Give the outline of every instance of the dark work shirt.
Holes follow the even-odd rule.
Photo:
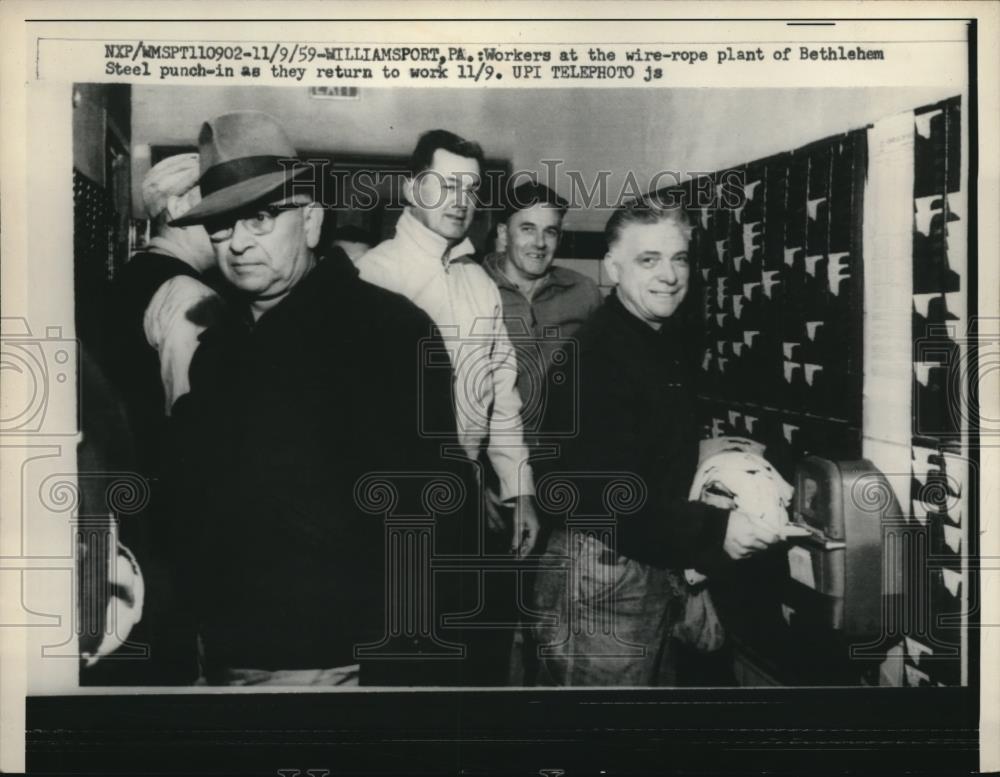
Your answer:
[[[504,320],[511,341],[515,348],[518,368],[517,388],[522,401],[522,415],[526,431],[536,430],[543,411],[546,394],[545,380],[554,356],[601,304],[601,293],[593,280],[582,274],[556,265],[543,277],[530,300],[501,272],[501,254],[493,253],[484,258],[483,267],[498,286],[502,299]]]
[[[695,569],[711,575],[729,561],[722,548],[729,513],[687,498],[697,464],[699,435],[692,386],[693,375],[678,326],[669,318],[658,332],[628,312],[614,293],[578,332],[576,348],[566,350],[568,369],[558,394],[552,397],[546,419],[546,439],[560,446],[558,458],[538,461],[536,468],[557,478],[559,472],[572,473],[581,488],[577,512],[607,513],[608,494],[600,490],[600,481],[620,472],[638,484],[617,510],[617,552],[653,565]],[[545,502],[545,475],[536,478],[539,497]],[[594,493],[587,492],[595,483],[599,485]]]

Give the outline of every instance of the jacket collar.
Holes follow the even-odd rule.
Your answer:
[[[492,252],[485,257],[483,261],[484,267],[499,287],[520,293],[520,289],[509,278],[502,269],[504,256],[498,252]],[[574,285],[574,281],[563,268],[553,265],[543,278],[534,294],[536,298],[543,289],[550,287],[566,288]]]
[[[466,237],[456,245],[450,245],[447,240],[423,225],[412,213],[408,205],[396,225],[396,237],[401,240],[416,247],[421,257],[429,257],[445,266],[461,257],[473,254],[475,250],[471,241]]]
[[[322,300],[324,308],[330,300],[353,293],[354,283],[360,282],[358,270],[341,248],[335,246],[326,257],[317,257],[316,264],[283,299],[254,322],[250,310],[249,301],[245,295],[231,288],[226,291],[236,302],[241,320],[252,328],[256,328],[266,322],[280,320],[300,308],[296,301],[315,299]]]
[[[617,333],[634,343],[641,343],[642,350],[659,365],[672,365],[671,369],[683,369],[694,386],[697,382],[699,373],[698,362],[701,356],[700,350],[700,338],[697,332],[689,329],[680,316],[676,314],[665,320],[660,329],[655,330],[627,310],[621,302],[615,289],[607,297],[599,313],[605,315]]]
[[[187,264],[197,271],[201,272],[200,268],[196,266],[195,262],[191,259],[190,251],[182,244],[162,235],[158,235],[151,238],[146,246],[145,250],[168,255],[178,259]]]
[[[605,307],[622,328],[634,332],[644,340],[659,347],[666,345],[674,345],[681,332],[682,327],[676,315],[666,319],[659,329],[654,329],[646,323],[627,310],[622,303],[615,287],[605,300]]]

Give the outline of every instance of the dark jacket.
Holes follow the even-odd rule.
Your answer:
[[[203,279],[191,265],[172,255],[152,250],[136,253],[116,274],[105,314],[107,335],[103,366],[114,388],[92,381],[84,389],[93,388],[98,396],[84,395],[82,423],[94,433],[105,434],[109,419],[95,418],[95,408],[115,394],[121,398],[128,432],[135,445],[130,465],[118,469],[135,472],[148,483],[149,497],[144,509],[119,521],[120,541],[133,551],[143,572],[146,594],[142,618],[130,638],[149,645],[150,656],[146,661],[104,661],[97,673],[108,684],[188,684],[197,678],[196,633],[182,579],[178,579],[171,546],[174,495],[163,474],[168,431],[159,355],[146,339],[143,317],[154,295],[164,283],[179,276]]]
[[[577,473],[581,501],[576,512],[604,513],[601,481],[587,476],[623,472],[641,479],[646,495],[635,512],[623,512],[617,519],[618,553],[660,567],[695,568],[710,575],[728,562],[722,548],[729,513],[686,498],[697,466],[699,432],[692,386],[693,370],[686,356],[681,332],[669,319],[658,332],[628,312],[613,293],[577,333],[577,348],[567,350],[566,380],[549,383],[558,390],[550,398],[545,430],[564,433],[550,440],[560,446],[558,458],[536,463],[536,468],[548,473]],[[544,474],[537,478],[539,498],[544,501]]]
[[[206,330],[190,367],[191,392],[174,406],[183,478],[188,485],[189,524],[183,529],[192,547],[190,575],[200,584],[202,635],[211,665],[266,669],[322,668],[354,664],[353,646],[383,636],[385,517],[362,511],[355,483],[366,474],[382,472],[398,483],[401,473],[427,478],[429,473],[451,472],[467,478],[469,464],[441,457],[442,444],[455,444],[449,368],[423,369],[422,353],[429,347],[443,353],[445,347],[429,318],[405,298],[361,281],[349,259],[340,251],[318,264],[282,301],[252,325],[245,317]],[[422,513],[419,488],[403,488],[396,511]],[[446,437],[421,435],[421,428],[452,431]]]
[[[139,463],[150,477],[158,478],[161,462],[164,429],[166,421],[164,391],[161,379],[159,354],[147,341],[143,325],[144,315],[154,295],[165,282],[182,275],[200,279],[199,273],[187,263],[173,256],[155,252],[141,252],[134,255],[121,269],[114,280],[110,304],[107,312],[108,328],[107,371],[120,390],[126,402],[133,434],[137,442]]]

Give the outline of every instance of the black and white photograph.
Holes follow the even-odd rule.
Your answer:
[[[5,675],[17,644],[24,771],[67,774],[97,771],[293,774],[418,773],[626,774],[884,769],[976,771],[994,697],[980,686],[997,653],[989,639],[992,518],[984,506],[996,471],[996,246],[980,239],[996,196],[996,136],[985,134],[981,55],[997,53],[976,24],[981,5],[959,3],[949,20],[761,19],[730,29],[710,19],[582,22],[560,34],[556,18],[489,29],[456,12],[438,35],[386,25],[268,22],[156,24],[31,24],[23,112],[21,203],[4,190],[4,233],[20,217],[19,241],[4,241],[3,422]],[[26,251],[16,277],[6,255]]]

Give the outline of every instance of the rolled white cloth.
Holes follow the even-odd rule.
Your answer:
[[[794,494],[794,488],[759,454],[734,450],[725,450],[705,458],[696,474],[688,498],[694,500],[702,500],[706,489],[713,487],[731,495],[735,508],[760,518],[778,530],[788,522],[787,510]]]
[[[151,300],[144,316],[144,329],[148,342],[159,352],[161,377],[165,395],[165,411],[168,416],[175,401],[190,390],[188,371],[192,357],[199,344],[198,336],[207,328],[205,323],[191,320],[188,313],[205,300],[218,297],[213,290],[197,279],[181,275],[173,278],[161,285]]]
[[[741,511],[759,517],[779,532],[788,522],[788,510],[794,495],[794,488],[760,454],[762,446],[749,440],[721,438],[701,461],[691,486],[689,500],[703,501]],[[705,576],[691,568],[684,572],[688,584],[695,585],[705,580]]]

